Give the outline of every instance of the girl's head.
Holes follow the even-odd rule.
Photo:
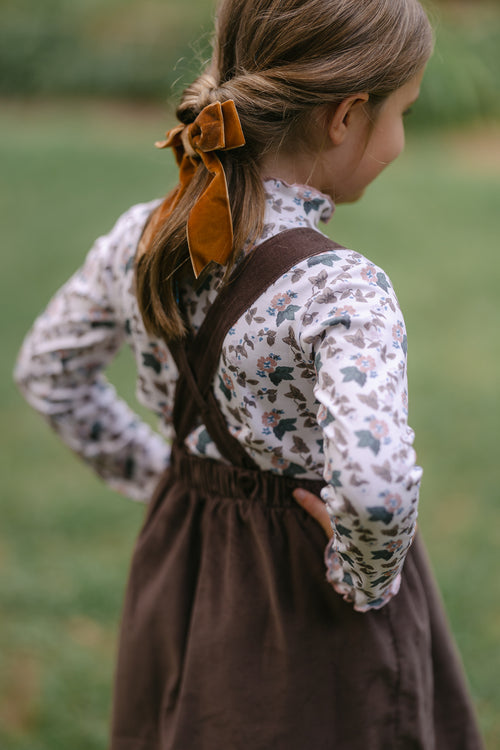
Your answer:
[[[208,103],[234,100],[246,141],[245,147],[218,153],[226,174],[234,231],[234,256],[249,239],[254,240],[261,234],[265,201],[262,181],[277,160],[293,160],[325,174],[324,159],[329,159],[337,142],[331,137],[335,114],[345,122],[356,110],[364,112],[367,125],[363,132],[363,148],[369,143],[371,128],[398,91],[418,80],[432,51],[433,37],[428,19],[418,0],[222,0],[218,10],[213,56],[205,72],[185,90],[177,112],[178,119],[185,124],[191,123]],[[146,236],[147,251],[142,255],[137,268],[137,288],[140,307],[148,330],[168,337],[183,335],[183,326],[174,300],[172,281],[177,269],[187,261],[186,222],[191,206],[207,185],[208,174],[200,164],[183,198],[165,224]],[[348,200],[358,197],[355,193],[340,198]],[[233,256],[227,266],[227,273],[231,268]],[[348,100],[352,105],[343,113]]]
[[[337,104],[354,93],[368,93],[370,106],[374,109],[390,94],[401,87],[423,69],[432,51],[432,32],[425,12],[417,0],[222,0],[218,11],[213,57],[205,72],[185,91],[177,113],[181,122],[190,123],[208,103],[230,99],[235,101],[247,142],[245,158],[259,162],[265,154],[279,150],[294,153],[305,148],[314,149],[322,139],[321,118],[310,118],[317,110]],[[234,153],[235,158],[242,156],[243,152]]]

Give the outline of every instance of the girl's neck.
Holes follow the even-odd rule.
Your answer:
[[[281,180],[290,185],[299,185],[308,186],[329,195],[328,190],[325,190],[320,177],[320,170],[319,159],[309,154],[305,155],[297,155],[292,157],[282,154],[270,154],[262,161],[261,168],[261,173],[264,179],[272,178]]]

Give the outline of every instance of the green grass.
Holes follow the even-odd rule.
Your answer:
[[[92,750],[105,747],[117,629],[130,552],[142,517],[142,508],[110,492],[81,465],[23,402],[11,383],[11,372],[22,337],[57,287],[79,266],[92,242],[132,203],[160,196],[175,180],[171,156],[150,147],[171,121],[165,112],[61,103],[45,107],[2,105],[0,203],[4,230],[0,295],[3,350],[1,362],[0,399],[4,427],[0,436],[2,483],[0,557],[0,745],[10,750]],[[500,535],[498,516],[499,330],[498,204],[500,169],[469,169],[452,147],[452,138],[447,133],[411,139],[406,155],[373,186],[359,205],[339,208],[329,228],[336,239],[363,252],[387,270],[399,294],[409,329],[410,418],[417,435],[417,451],[425,469],[420,520],[463,657],[489,750],[500,747],[500,586],[495,564]],[[109,374],[127,399],[133,400],[134,378],[131,358],[123,352]]]

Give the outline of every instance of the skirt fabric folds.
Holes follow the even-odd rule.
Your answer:
[[[400,594],[381,610],[358,614],[326,583],[323,559],[325,532],[292,500],[291,491],[298,485],[317,492],[322,484],[284,478],[191,456],[176,448],[171,466],[156,491],[135,549],[122,622],[113,717],[111,750],[394,750],[479,750],[481,746],[463,676],[421,542],[417,536],[406,560]]]

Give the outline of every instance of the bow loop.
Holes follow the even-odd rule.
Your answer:
[[[159,148],[171,147],[174,151],[177,163],[180,168],[179,177],[179,184],[174,193],[166,198],[160,209],[159,221],[164,220],[172,213],[192,179],[200,160],[210,174],[209,183],[190,211],[187,223],[187,236],[190,255],[196,278],[211,260],[225,265],[232,250],[233,238],[232,221],[226,179],[222,164],[215,151],[228,150],[241,147],[246,143],[233,99],[225,102],[215,102],[205,107],[191,124],[178,126],[167,132],[166,139],[155,144]]]
[[[245,141],[233,100],[224,103],[216,102],[204,108],[189,128],[191,141],[195,149],[204,152],[237,148],[244,145]]]

